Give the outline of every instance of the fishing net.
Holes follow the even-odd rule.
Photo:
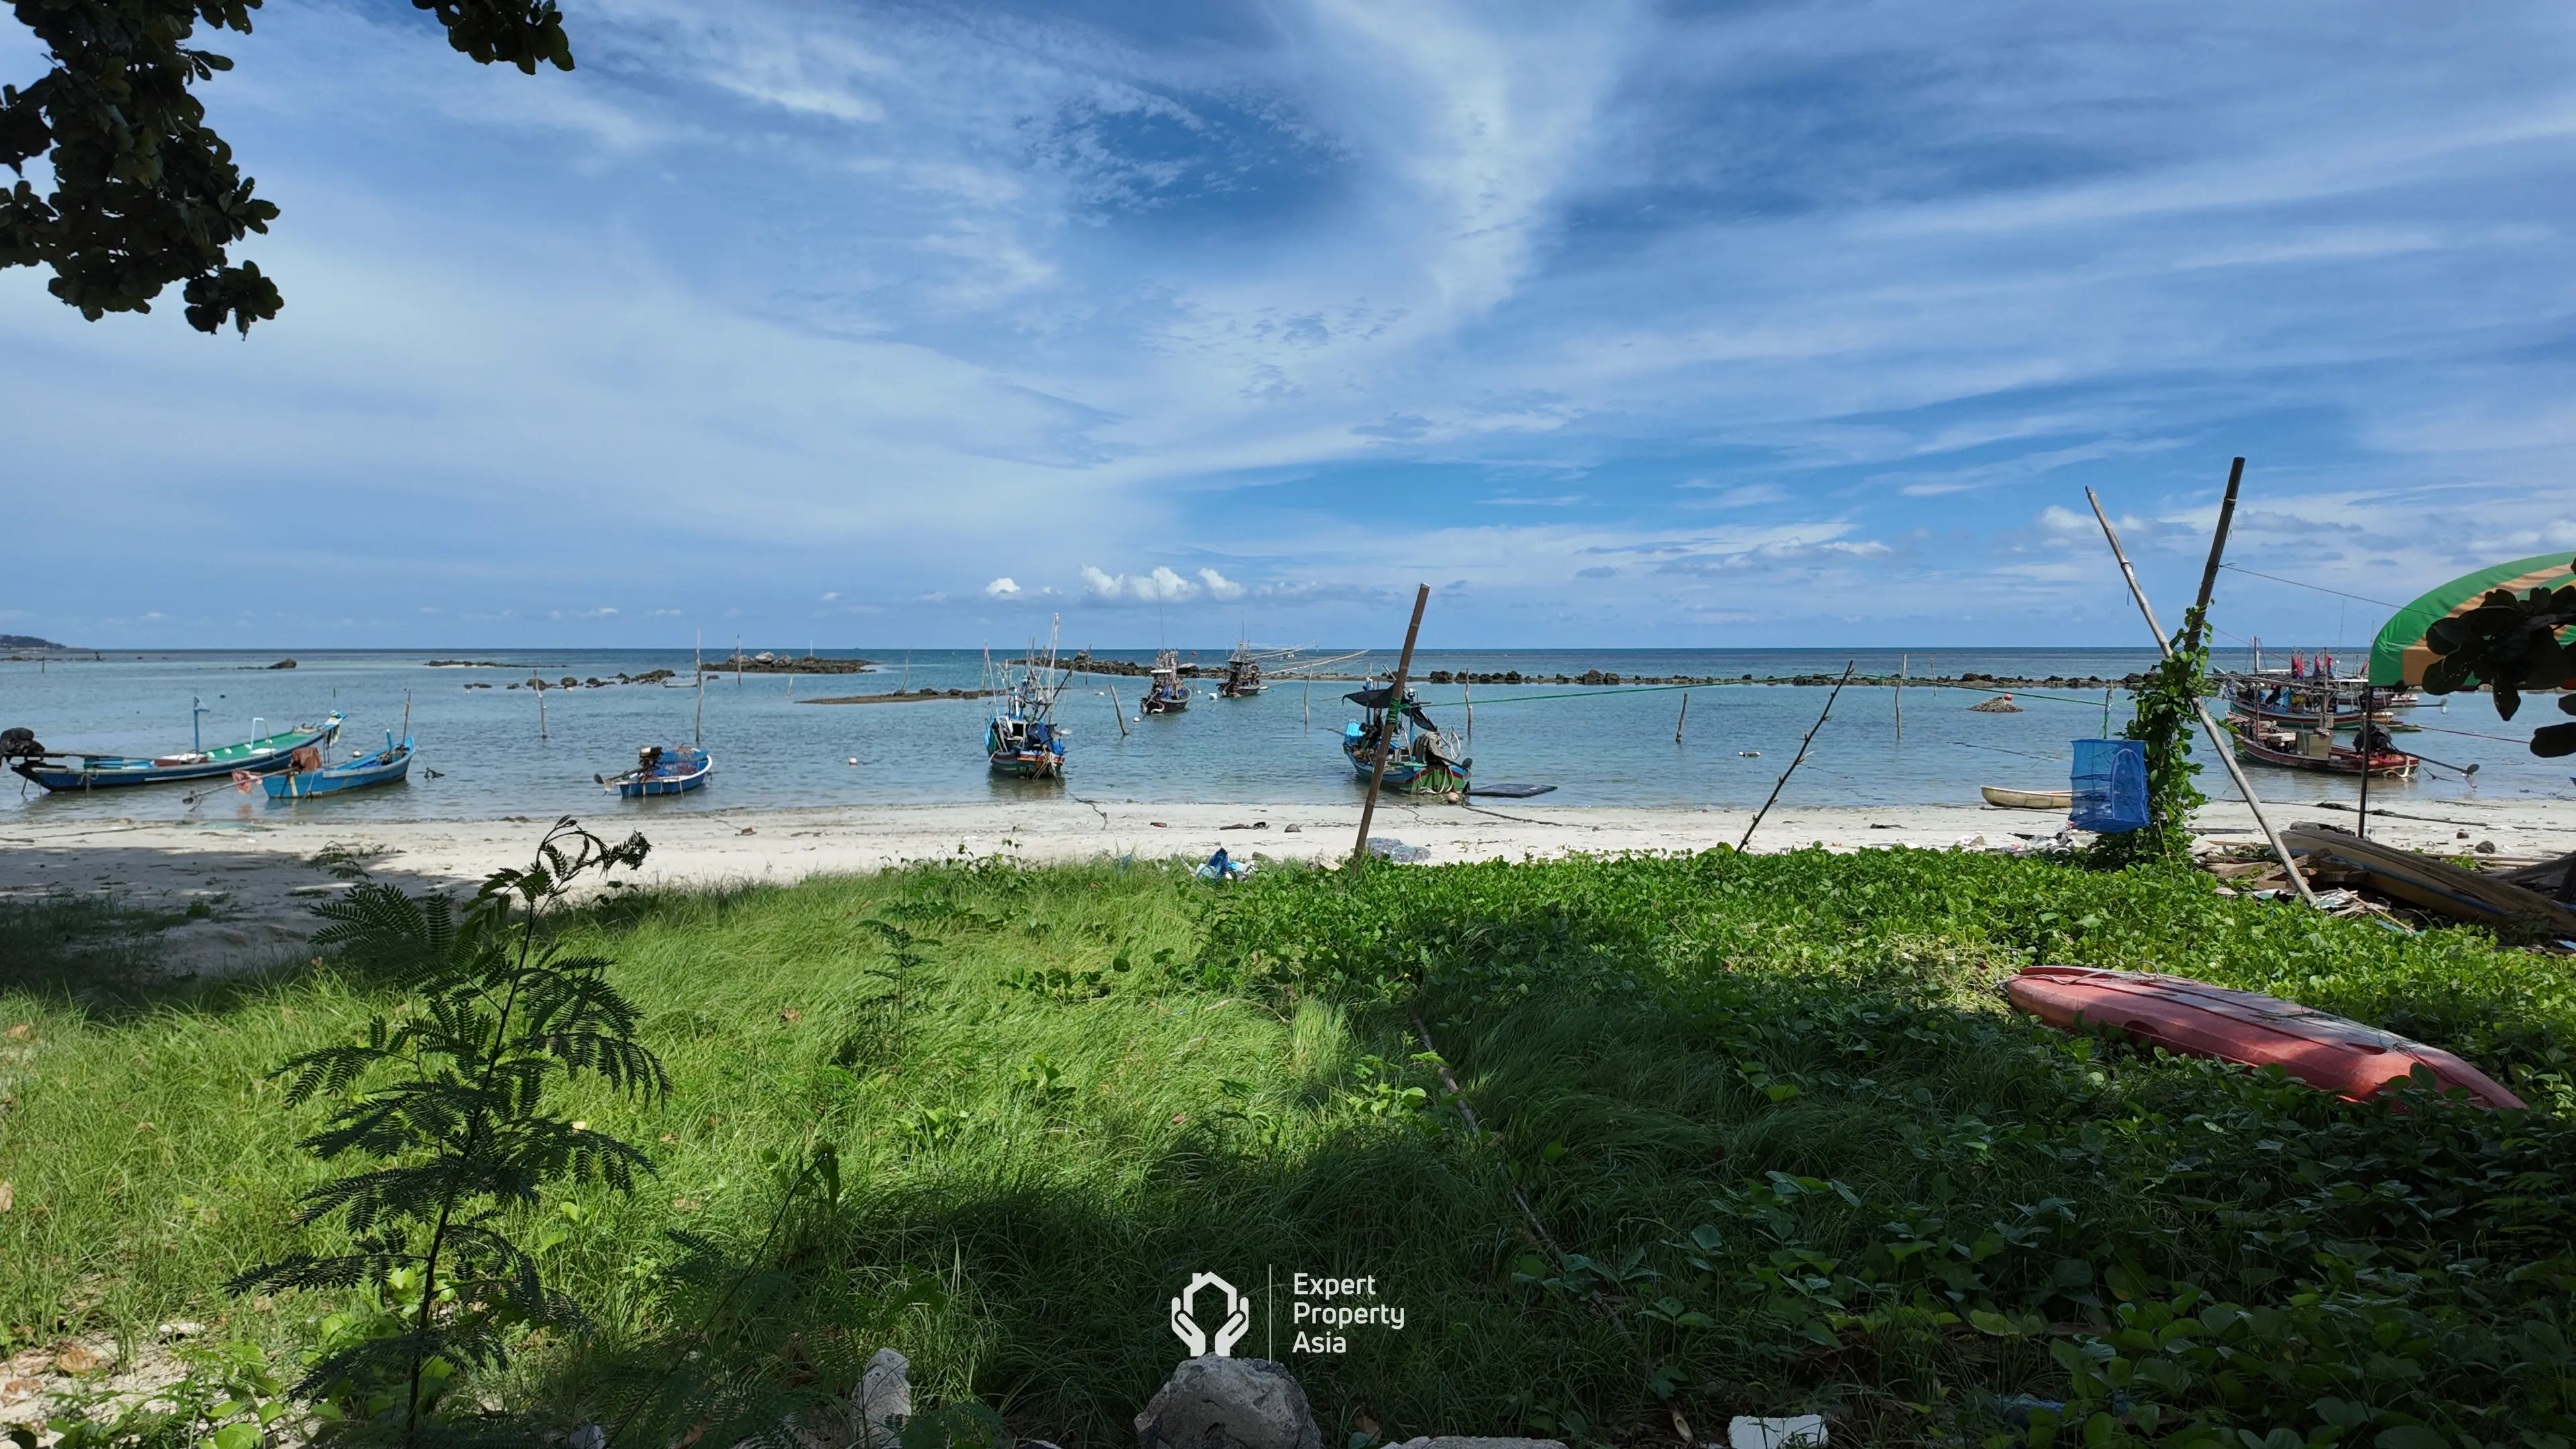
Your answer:
[[[2072,822],[2077,828],[2104,834],[2126,833],[2150,824],[2144,742],[2128,740],[2084,739],[2073,741]]]

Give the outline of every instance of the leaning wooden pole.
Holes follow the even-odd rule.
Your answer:
[[[1398,721],[1402,718],[1405,683],[1429,592],[1427,584],[1421,584],[1418,589],[1406,637],[1391,686],[1387,709],[1382,713],[1380,735],[1376,743],[1376,757],[1365,802],[1353,859],[1354,866],[1365,861],[1370,830]]]
[[[2204,702],[2195,697],[2193,707],[2220,759],[2303,900],[2316,906],[2316,897],[2246,777],[2232,747],[2232,742],[2208,711]],[[2085,492],[2130,590],[2162,654],[2168,657],[2174,652],[2097,497],[2089,487]]]
[[[2186,618],[2186,628],[2194,630],[2183,646],[2186,650],[2196,648],[2206,636],[2206,612],[2213,595],[2215,579],[2221,565],[2224,549],[2230,532],[2246,459],[2240,456],[2233,459],[2210,549],[2195,601],[2198,621]]]
[[[1812,740],[1830,716],[1831,709],[1840,691],[1853,675],[1856,661],[1847,661],[1846,671],[1830,692],[1818,719],[1802,739],[1798,752],[1789,765],[1781,774],[1768,798],[1750,822],[1737,847],[1739,854],[1745,850],[1759,825],[1781,793],[1789,779],[1806,757]]]

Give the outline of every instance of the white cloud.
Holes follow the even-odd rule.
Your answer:
[[[821,597],[821,601],[826,602],[835,602],[840,600],[842,596],[838,591],[831,591],[824,593]]]
[[[995,598],[1008,598],[1018,595],[1021,591],[1020,586],[1009,576],[995,578],[985,586],[984,592],[987,596]]]
[[[1178,602],[1198,596],[1202,588],[1166,566],[1157,566],[1148,573],[1111,574],[1088,564],[1081,570],[1089,595],[1103,601]],[[1243,589],[1209,568],[1200,571],[1209,591],[1219,598],[1237,597]]]

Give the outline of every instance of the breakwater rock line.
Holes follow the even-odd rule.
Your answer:
[[[1844,681],[1838,673],[1760,676],[1749,673],[1732,676],[1641,675],[1597,670],[1576,673],[1430,671],[1416,678],[1426,684],[1569,685],[1608,687],[1686,687],[1740,685],[1830,686]],[[1848,683],[1861,686],[1990,689],[2076,689],[2137,688],[2146,676],[2134,673],[2114,678],[2087,676],[2007,676],[1971,671],[1954,676],[1853,676]],[[1057,667],[1079,674],[1131,677],[1149,676],[1153,669],[1147,664],[1077,655],[1055,661]],[[1370,682],[1383,675],[1337,672],[1306,672],[1287,669],[1268,674],[1270,682],[1299,681]],[[1183,664],[1177,672],[1183,679],[1220,678],[1225,673],[1222,665]],[[1013,668],[1047,663],[1043,660],[1012,659],[1006,662]]]
[[[787,674],[815,675],[864,673],[878,668],[881,662],[867,659],[807,656],[783,656],[762,652],[757,654],[728,656],[722,659],[706,661],[699,668],[706,673]]]

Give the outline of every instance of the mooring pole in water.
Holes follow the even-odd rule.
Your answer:
[[[2194,709],[2206,733],[2231,778],[2302,899],[2315,907],[2316,897],[2245,776],[2232,745],[2232,738],[2224,733],[2203,702],[2195,697]],[[2098,499],[2089,487],[2085,492],[2133,597],[2162,654],[2169,657],[2173,651]],[[2224,533],[2213,538],[2213,555],[2224,549]],[[2231,515],[2222,511],[2222,525]]]
[[[1689,693],[1686,689],[1682,694],[1680,710],[1677,720],[1674,741],[1679,746],[1683,741],[1684,726],[1686,722]]]
[[[542,678],[535,680],[538,695],[540,710],[540,737],[543,741],[548,738],[548,731],[544,695],[546,686]]]
[[[1311,731],[1311,681],[1306,681],[1303,686],[1301,705],[1303,712],[1303,728]]]
[[[1353,858],[1354,865],[1365,862],[1370,829],[1396,730],[1395,722],[1402,717],[1405,683],[1429,592],[1428,584],[1420,584],[1406,638],[1390,688],[1387,709],[1382,714],[1383,724],[1376,745],[1376,758],[1364,807]]]
[[[1910,655],[1900,654],[1900,674],[1894,697],[1894,725],[1896,739],[1901,742],[1902,734],[1902,691],[1910,670]]]
[[[1830,716],[1830,711],[1840,691],[1852,676],[1856,663],[1848,660],[1844,674],[1831,691],[1818,719],[1802,739],[1799,751],[1777,780],[1771,794],[1749,824],[1737,847],[1739,853],[1743,852],[1762,820],[1778,797],[1790,777],[1807,756],[1809,744]]]
[[[1116,695],[1114,683],[1109,686],[1108,692],[1113,704],[1113,710],[1116,715],[1122,738],[1128,736],[1127,721],[1123,711],[1123,706]]]
[[[1465,728],[1465,751],[1472,760],[1473,732],[1473,715],[1471,685],[1471,679],[1461,677],[1462,699],[1466,719]]]
[[[2367,840],[2368,800],[2374,755],[2372,737],[2372,714],[2373,692],[2367,682],[2364,687],[2361,721],[2356,738],[2361,768],[2359,802],[2355,833],[2361,838]],[[2332,749],[2332,734],[2329,730],[2328,737],[2329,757]]]

